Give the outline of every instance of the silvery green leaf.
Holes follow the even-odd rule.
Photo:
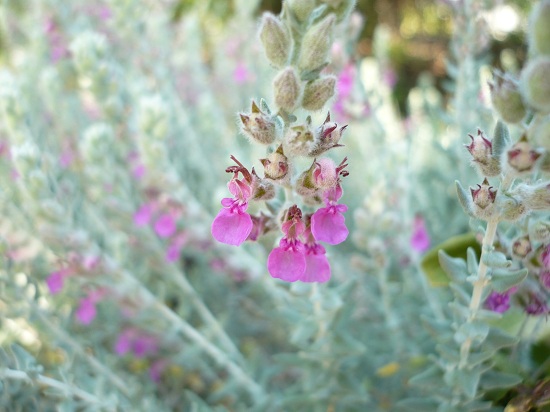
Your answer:
[[[464,281],[468,274],[466,265],[465,261],[461,258],[454,258],[450,256],[441,249],[438,254],[439,260],[440,265],[449,276],[456,282],[460,283]]]
[[[519,340],[518,338],[507,333],[497,328],[491,327],[486,340],[487,347],[490,347],[494,349],[499,349],[504,347],[513,346],[517,344]]]
[[[511,266],[512,262],[507,259],[506,255],[500,252],[492,251],[493,252],[483,253],[482,258],[482,262],[489,267],[496,268],[507,268]]]
[[[440,385],[443,374],[440,368],[435,365],[432,365],[426,369],[422,372],[414,376],[409,380],[409,384],[414,386],[431,387],[435,386]]]
[[[264,112],[269,115],[271,114],[271,111],[265,99],[261,98],[260,101],[260,108],[262,112]]]
[[[396,407],[399,412],[416,412],[420,411],[427,412],[437,412],[439,402],[433,399],[425,398],[410,398],[397,402]]]
[[[462,186],[460,182],[455,180],[457,194],[459,202],[461,205],[465,213],[471,217],[476,217],[474,213],[473,202],[470,195],[466,191]]]
[[[308,25],[312,25],[317,20],[322,17],[325,12],[326,11],[328,6],[326,4],[322,4],[314,9],[311,13],[308,20]]]
[[[474,412],[490,411],[492,410],[493,402],[487,401],[481,401],[475,400],[473,401],[468,403],[464,405],[465,409],[465,411]],[[498,409],[499,411],[502,409]]]
[[[458,300],[463,304],[468,304],[470,300],[470,294],[465,291],[463,285],[452,282],[450,286],[457,300]]]
[[[467,264],[468,272],[471,273],[477,273],[479,264],[477,258],[475,250],[472,248],[468,248],[467,251]]]
[[[456,382],[461,389],[465,395],[472,399],[476,396],[477,390],[481,376],[481,368],[476,367],[472,369],[462,369],[456,371]]]
[[[483,342],[487,336],[489,332],[489,326],[483,323],[479,322],[469,322],[460,326],[458,330],[455,335],[455,339],[457,343],[462,344],[465,340],[470,339],[476,342]]]
[[[500,157],[500,156],[504,150],[511,142],[510,134],[508,129],[506,125],[502,122],[498,121],[495,127],[494,134],[492,142],[492,151],[494,157]]]
[[[500,388],[509,388],[516,385],[520,384],[525,379],[519,375],[494,371],[487,371],[483,376],[481,381],[481,385],[484,389],[489,390]]]
[[[526,278],[528,273],[528,269],[522,269],[517,271],[509,272],[500,271],[497,273],[493,273],[492,278],[491,287],[496,291],[500,293],[504,293],[511,288],[519,284]]]
[[[307,322],[302,321],[301,324],[296,327],[293,332],[290,339],[292,343],[299,345],[305,345],[309,344],[309,340],[314,336],[318,328],[316,322],[312,321],[305,321]]]
[[[459,363],[460,359],[460,355],[457,347],[453,346],[449,346],[448,344],[440,344],[436,345],[436,347],[437,352],[438,351],[442,358],[446,360],[448,364],[452,364],[456,365]]]
[[[470,311],[469,307],[456,301],[454,301],[449,303],[449,307],[453,312],[455,314],[460,318],[462,319],[466,319],[470,316]]]
[[[476,317],[477,319],[485,321],[492,321],[501,319],[503,316],[501,313],[489,310],[481,309],[480,308],[477,312]]]
[[[474,353],[470,353],[469,357],[468,358],[468,364],[471,366],[475,366],[489,360],[496,354],[496,350],[493,350],[490,349],[486,350],[481,351],[483,352]]]

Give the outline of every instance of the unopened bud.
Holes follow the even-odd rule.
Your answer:
[[[535,109],[545,113],[550,113],[550,57],[546,56],[540,56],[532,59],[522,71],[520,80],[523,96],[526,102]]]
[[[525,135],[509,149],[506,154],[508,164],[516,174],[522,174],[531,171],[542,154],[535,150],[527,140]]]
[[[272,183],[265,179],[258,178],[258,177],[253,167],[252,172],[254,180],[253,190],[252,195],[252,199],[260,201],[264,201],[273,199],[275,195],[275,189]]]
[[[165,138],[168,132],[168,125],[169,121],[168,114],[168,108],[166,103],[160,95],[154,95],[141,98],[138,105],[139,109],[138,123],[140,130],[146,135],[161,140]]]
[[[294,14],[298,20],[302,22],[306,20],[310,16],[311,12],[315,9],[316,5],[316,0],[287,0],[286,3],[290,9]]]
[[[284,151],[291,156],[306,156],[311,151],[314,146],[315,135],[311,129],[311,117],[308,116],[305,124],[294,126],[289,128],[285,136],[284,143]]]
[[[264,159],[260,159],[260,161],[264,167],[265,177],[272,180],[279,181],[283,179],[288,176],[289,167],[288,160],[283,151],[282,146],[280,146],[277,150],[271,153],[268,157]]]
[[[303,172],[299,177],[296,182],[295,187],[296,192],[301,196],[305,198],[310,198],[315,196],[318,190],[317,186],[315,184],[313,176],[316,166],[314,161],[309,169]]]
[[[550,242],[550,222],[544,221],[531,221],[529,227],[529,237],[535,242],[546,243]]]
[[[523,259],[527,257],[531,253],[532,249],[532,245],[530,240],[528,236],[523,236],[514,240],[512,247],[512,253],[517,257]]]
[[[315,157],[333,148],[344,146],[338,143],[339,142],[345,129],[347,128],[347,125],[342,127],[338,129],[338,125],[335,123],[330,121],[330,113],[329,113],[324,123],[317,130],[313,149],[307,154],[312,157]]]
[[[529,44],[533,51],[539,54],[550,55],[550,1],[546,0],[543,0],[531,10],[530,23],[528,27]]]
[[[500,164],[499,159],[493,156],[492,146],[492,142],[485,137],[482,131],[478,129],[476,137],[470,134],[471,141],[470,145],[465,145],[465,146],[472,156],[472,163],[478,168],[482,175],[492,177],[500,174]]]
[[[523,183],[517,186],[513,191],[524,200],[526,207],[530,210],[550,210],[550,183],[545,182],[534,185],[530,185]]]
[[[490,218],[494,212],[494,204],[496,197],[497,191],[493,189],[486,178],[481,185],[477,184],[477,189],[470,188],[471,193],[474,207],[473,213],[479,218],[484,219]]]
[[[39,167],[40,157],[40,153],[38,148],[33,142],[29,141],[25,141],[23,144],[11,147],[11,156],[16,169],[19,174],[24,176],[28,175],[32,171]]]
[[[291,113],[295,108],[298,102],[301,92],[300,81],[296,73],[295,69],[291,67],[287,67],[276,76],[273,83],[274,90],[275,102],[279,107],[289,113]]]
[[[257,142],[263,144],[268,145],[274,142],[277,137],[277,126],[271,115],[266,114],[259,109],[255,102],[252,103],[251,113],[247,114],[241,113],[239,115],[242,125],[241,130],[244,135]]]
[[[543,146],[547,152],[550,152],[550,116],[539,114],[537,114],[530,123],[527,131],[527,135],[530,141],[532,141],[535,145],[539,146]]]
[[[312,111],[317,111],[322,109],[326,103],[335,93],[336,77],[332,76],[324,76],[320,78],[309,82],[305,86],[302,102],[302,107],[307,110]]]
[[[305,72],[318,70],[328,63],[330,50],[332,45],[334,28],[336,21],[336,15],[330,14],[318,23],[309,28],[303,38],[298,63],[298,68]]]
[[[101,61],[105,60],[108,48],[107,38],[102,34],[93,31],[89,31],[81,34],[72,41],[70,48],[76,68],[82,74],[92,75],[97,69]]]
[[[114,144],[114,132],[111,126],[105,123],[98,123],[90,126],[84,131],[82,139],[80,143],[80,149],[83,157],[89,164],[104,162],[112,152]]]
[[[286,65],[291,54],[291,40],[287,29],[285,26],[277,17],[270,13],[264,13],[261,24],[259,36],[264,48],[267,57],[271,63],[277,67],[282,67]]]
[[[519,123],[526,116],[526,111],[517,81],[507,74],[502,75],[501,73],[495,71],[494,78],[494,83],[490,83],[491,98],[494,109],[496,110],[503,121],[507,123]]]
[[[355,5],[356,0],[320,0],[329,6],[336,15],[338,19],[338,21],[342,21],[344,19],[350,14],[353,9]]]

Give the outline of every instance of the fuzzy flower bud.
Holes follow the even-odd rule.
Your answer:
[[[80,148],[84,159],[91,164],[98,162],[101,163],[112,153],[112,149],[114,145],[114,133],[111,127],[105,123],[97,123],[87,128],[83,134],[83,138],[80,143]]]
[[[315,9],[316,5],[316,0],[287,0],[286,3],[290,9],[292,11],[299,21],[304,21],[310,16],[311,12]]]
[[[492,142],[485,137],[482,131],[478,129],[476,138],[470,134],[471,141],[470,145],[464,145],[473,157],[472,161],[475,166],[477,166],[482,175],[492,177],[500,174],[500,164],[497,158],[493,157]]]
[[[333,148],[342,146],[339,142],[345,129],[347,128],[347,125],[342,127],[338,130],[338,125],[335,123],[330,121],[330,113],[328,113],[327,117],[324,123],[319,127],[317,131],[313,149],[308,153],[308,156],[315,157]]]
[[[70,49],[72,53],[75,64],[79,72],[86,74],[90,74],[97,69],[99,62],[105,59],[108,48],[106,37],[104,35],[91,31],[80,34],[70,45]]]
[[[271,116],[261,111],[253,100],[251,107],[251,113],[249,114],[240,113],[239,115],[242,124],[241,129],[242,133],[254,141],[263,144],[268,145],[274,142],[277,137],[277,127],[275,122]]]
[[[291,40],[287,29],[285,26],[277,17],[270,13],[264,13],[261,24],[259,36],[264,48],[267,57],[271,63],[277,67],[282,67],[286,65],[291,54]]]
[[[295,69],[291,67],[287,67],[276,76],[273,83],[275,100],[276,105],[290,114],[294,110],[299,100],[301,93],[300,81],[296,73]]]
[[[287,158],[284,154],[282,144],[276,151],[271,153],[268,157],[264,159],[260,159],[260,161],[264,167],[265,177],[272,180],[279,181],[288,176],[289,166]]]
[[[550,55],[550,1],[547,0],[543,0],[536,5],[532,10],[530,17],[530,23],[528,27],[529,44],[533,51],[539,54]]]
[[[510,76],[506,74],[503,75],[498,72],[494,72],[494,83],[489,83],[491,94],[491,98],[493,106],[503,121],[507,123],[518,123],[526,116],[526,111],[521,94],[519,90],[518,82]]]
[[[307,110],[312,111],[317,111],[322,109],[330,98],[334,95],[335,91],[336,80],[336,76],[324,76],[320,78],[309,82],[305,86],[302,102],[302,107]]]
[[[525,101],[535,109],[545,113],[550,113],[550,57],[546,56],[540,56],[531,60],[522,71],[520,81],[523,94]]]
[[[526,258],[532,251],[532,245],[528,236],[523,236],[514,240],[512,247],[512,251],[513,255],[522,259]]]
[[[40,158],[39,149],[32,141],[27,141],[20,145],[11,147],[11,154],[13,162],[17,171],[20,175],[24,176],[28,175],[31,171],[35,170],[39,166]]]
[[[152,96],[148,96],[139,100],[139,111],[138,122],[140,130],[145,134],[160,140],[164,139],[166,137],[168,130],[168,109],[166,104],[160,95],[156,95]]]
[[[477,189],[470,188],[471,193],[474,207],[474,214],[478,217],[482,219],[486,219],[492,216],[494,212],[494,204],[496,197],[497,191],[493,189],[486,178],[481,185],[477,185]]]
[[[535,221],[531,220],[529,227],[529,238],[535,242],[548,243],[550,240],[550,222],[544,221]]]
[[[307,116],[305,124],[291,127],[288,130],[284,140],[284,146],[285,152],[292,156],[306,156],[313,149],[315,137],[313,132],[311,129],[311,123],[312,121],[310,116]]]
[[[532,171],[541,154],[535,150],[527,140],[525,135],[509,149],[506,154],[508,164],[516,174],[523,174]]]
[[[330,14],[318,23],[309,28],[303,38],[298,63],[299,69],[305,72],[315,71],[321,69],[328,61],[333,38],[334,27],[336,22],[336,15]]]
[[[520,184],[516,187],[513,194],[516,194],[523,199],[526,206],[529,210],[550,210],[550,182],[545,182],[535,185]]]

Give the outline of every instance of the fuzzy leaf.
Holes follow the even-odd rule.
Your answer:
[[[265,113],[269,115],[271,114],[271,111],[265,99],[261,98],[260,101],[260,110]]]
[[[481,376],[481,372],[482,372],[480,368],[474,368],[470,370],[466,369],[458,370],[456,372],[456,382],[462,390],[465,395],[472,399],[476,396],[477,390]]]
[[[469,304],[470,298],[470,294],[467,293],[464,289],[463,285],[460,285],[453,282],[453,283],[450,284],[451,289],[452,289],[456,299],[461,303],[464,304]]]
[[[442,250],[450,257],[466,259],[467,255],[467,249],[471,247],[479,254],[481,250],[473,233],[466,234],[453,237],[435,247],[425,254],[421,262],[421,267],[432,286],[447,286],[451,278],[448,276],[440,262],[439,251]],[[467,271],[465,262],[463,264],[464,271],[463,278],[465,278]]]
[[[431,387],[436,386],[441,384],[441,380],[443,376],[441,369],[434,364],[426,369],[422,372],[414,376],[409,380],[409,384],[414,385],[412,386]]]
[[[523,381],[523,377],[519,375],[507,373],[498,372],[494,371],[489,371],[484,374],[481,383],[481,385],[484,389],[489,390],[501,388],[509,388],[513,386],[517,385]]]
[[[500,252],[492,251],[493,252],[484,253],[482,257],[482,262],[489,267],[496,268],[507,268],[511,266],[512,262],[507,259],[506,255]]]
[[[398,411],[403,412],[416,412],[420,411],[427,412],[437,412],[439,403],[435,400],[423,398],[411,398],[400,401],[396,404]]]
[[[467,268],[466,264],[463,258],[454,258],[445,253],[445,251],[441,250],[438,252],[439,258],[439,262],[444,271],[456,282],[459,283],[463,282],[468,275]]]
[[[522,269],[517,271],[509,272],[499,271],[492,274],[493,279],[491,283],[491,287],[499,293],[503,293],[509,289],[519,284],[526,278],[528,273],[528,269]]]
[[[471,366],[475,366],[480,364],[490,359],[495,355],[496,351],[497,350],[492,350],[488,349],[490,350],[484,350],[483,352],[475,353],[471,353],[469,356],[468,360],[468,364]]]
[[[496,350],[505,347],[512,346],[516,345],[519,340],[518,338],[507,333],[497,328],[492,327],[490,330],[486,340],[486,344],[490,347]]]
[[[314,9],[310,14],[308,24],[310,25],[314,24],[317,20],[321,18],[327,9],[328,6],[326,4],[322,4]]]
[[[500,156],[504,150],[511,142],[510,134],[508,129],[506,125],[502,122],[498,121],[495,128],[492,143],[492,147],[493,157],[500,157]]]
[[[462,186],[459,180],[455,181],[458,199],[465,213],[471,217],[476,217],[473,211],[473,202],[470,195],[467,192]]]
[[[477,273],[479,264],[477,258],[476,251],[472,248],[468,248],[467,251],[467,263],[468,273]]]
[[[483,342],[488,335],[489,331],[489,326],[483,323],[479,322],[469,322],[460,326],[455,335],[455,339],[457,343],[462,344],[465,340],[470,339],[476,342]]]

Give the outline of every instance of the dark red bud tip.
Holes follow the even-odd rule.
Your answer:
[[[333,132],[337,127],[336,123],[334,126],[331,126],[324,130],[322,134],[322,137],[325,138]]]
[[[324,124],[328,123],[330,120],[330,112],[328,112],[327,115],[326,120],[325,118]]]
[[[260,161],[264,167],[268,166],[270,164],[272,164],[270,163],[272,162],[267,159],[260,159]]]
[[[249,120],[249,116],[243,114],[239,114],[240,116],[241,121],[245,127],[246,125],[247,127]]]

